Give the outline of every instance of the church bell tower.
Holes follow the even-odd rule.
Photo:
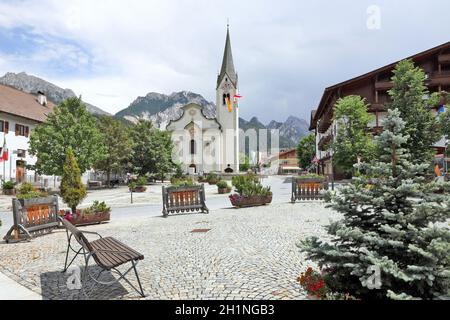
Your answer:
[[[221,172],[228,172],[239,173],[239,117],[238,100],[236,97],[238,93],[238,76],[235,70],[232,54],[229,27],[227,25],[227,31],[225,47],[221,70],[218,76],[216,89],[217,97],[216,96],[217,119],[222,128],[221,167]]]

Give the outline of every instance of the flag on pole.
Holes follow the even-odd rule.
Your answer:
[[[231,103],[230,98],[227,97],[226,100],[227,105],[228,109],[228,112],[231,113],[232,111],[232,107]]]
[[[9,157],[8,156],[8,149],[6,143],[6,137],[4,137],[4,142],[0,156],[0,162],[4,161],[8,161]]]

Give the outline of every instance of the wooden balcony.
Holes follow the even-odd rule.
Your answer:
[[[375,89],[378,91],[386,91],[392,89],[393,85],[394,84],[390,81],[377,81],[375,84]]]
[[[450,85],[450,71],[442,71],[440,72],[434,72],[430,77],[427,84],[430,86],[437,86],[441,85],[442,86],[446,86]]]
[[[438,56],[438,62],[441,64],[450,64],[450,54],[442,54]]]
[[[386,111],[386,108],[384,104],[380,103],[374,103],[370,105],[369,110],[371,112],[381,112]]]
[[[325,151],[329,149],[328,147],[330,142],[332,142],[333,138],[333,135],[331,134],[328,135],[321,138],[318,144],[318,147],[320,151]]]

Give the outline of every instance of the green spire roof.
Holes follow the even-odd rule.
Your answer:
[[[219,86],[225,76],[227,76],[230,81],[236,86],[237,84],[237,75],[234,66],[232,52],[231,48],[231,44],[229,32],[229,28],[227,26],[227,33],[223,59],[221,70],[219,75],[218,78],[217,86]]]

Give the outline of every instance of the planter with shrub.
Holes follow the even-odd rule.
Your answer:
[[[105,202],[101,202],[95,201],[91,207],[84,209],[80,210],[76,210],[76,212],[72,213],[68,211],[64,213],[64,218],[72,223],[73,225],[78,226],[84,225],[99,224],[105,222],[110,221],[110,215],[111,209],[107,206]]]
[[[213,173],[209,173],[206,178],[206,181],[211,185],[216,185],[220,180],[219,176],[217,174]]]
[[[218,191],[219,194],[225,194],[230,193],[232,189],[228,184],[226,181],[222,180],[217,183]]]
[[[142,193],[146,191],[147,189],[146,184],[147,186],[147,178],[142,176],[137,179],[137,180],[130,183],[129,186],[130,191],[137,193]]]
[[[272,192],[270,191],[270,187],[265,187],[259,182],[257,177],[253,174],[247,174],[233,177],[232,183],[236,190],[237,194],[230,195],[230,200],[233,206],[240,208],[244,207],[248,207],[259,206],[268,204],[272,202]]]
[[[2,186],[4,196],[5,195],[15,195],[15,184],[11,181],[5,181]]]
[[[44,192],[40,192],[39,190],[35,189],[31,183],[23,183],[19,188],[17,192],[17,196],[16,196],[20,203],[24,206],[25,205],[25,201],[26,199],[29,204],[33,199],[38,199],[48,197],[48,194]]]

